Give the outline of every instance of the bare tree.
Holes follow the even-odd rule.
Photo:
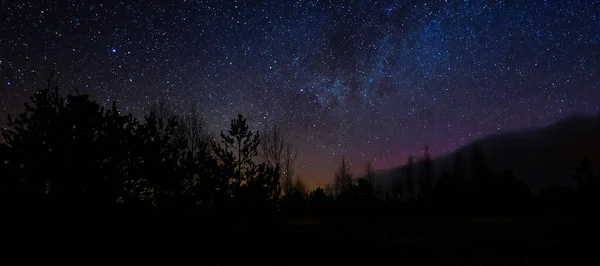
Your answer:
[[[194,106],[188,114],[182,116],[182,121],[181,125],[184,136],[188,144],[188,148],[190,153],[194,156],[198,154],[205,154],[209,152],[210,148],[210,141],[212,137],[208,131],[205,122]]]
[[[275,125],[266,130],[261,140],[261,151],[260,155],[267,164],[275,169],[281,169],[281,166],[284,149],[284,139],[279,128]]]
[[[211,152],[211,141],[213,134],[209,133],[204,120],[194,106],[187,114],[182,114],[180,118],[181,122],[179,125],[180,133],[186,144],[186,154],[182,165],[187,173],[185,178],[182,182],[183,193],[191,197],[196,204],[202,204],[201,206],[205,208],[210,204],[211,199],[213,199],[215,188],[219,186],[213,177],[211,168],[214,162]]]
[[[346,156],[342,156],[342,159],[335,174],[334,179],[334,185],[335,195],[338,196],[345,193],[350,191],[352,187],[352,174],[350,173],[349,166],[345,157]]]
[[[285,150],[285,154],[283,162],[283,173],[282,171],[283,176],[282,180],[284,193],[288,193],[291,192],[293,185],[292,185],[295,173],[294,168],[295,163],[297,158],[297,151],[294,151],[291,144],[287,144]]]
[[[269,166],[273,167],[281,177],[281,185],[284,194],[288,194],[292,192],[294,185],[294,168],[297,157],[297,153],[293,148],[291,144],[287,142],[280,130],[278,126],[273,126],[265,132],[269,132],[263,136],[261,148],[261,157]]]

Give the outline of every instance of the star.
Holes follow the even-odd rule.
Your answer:
[[[146,3],[109,0],[101,5],[80,2],[58,3],[46,1],[23,8],[22,0],[5,4],[0,31],[4,33],[0,47],[0,82],[5,85],[0,91],[0,102],[5,113],[17,114],[23,110],[23,104],[54,68],[65,92],[89,93],[96,101],[116,100],[121,111],[131,110],[141,120],[148,105],[165,99],[177,109],[197,108],[212,133],[226,130],[230,120],[241,112],[256,131],[277,123],[287,133],[289,141],[300,154],[298,174],[311,186],[330,182],[335,165],[344,154],[355,168],[351,169],[359,176],[366,161],[374,161],[376,169],[387,169],[403,164],[410,154],[419,154],[427,143],[433,156],[452,151],[485,135],[545,125],[575,114],[593,114],[600,109],[600,54],[597,50],[600,38],[597,9],[600,0],[528,1],[505,2],[480,0],[460,1],[427,0],[412,4],[391,0],[369,1],[294,1],[271,0],[230,3],[226,1],[184,1],[179,4],[156,0]],[[6,117],[0,116],[0,127],[6,123]]]

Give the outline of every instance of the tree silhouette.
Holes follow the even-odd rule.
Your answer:
[[[117,202],[118,189],[128,171],[124,166],[130,159],[128,149],[132,141],[133,131],[138,122],[130,116],[121,116],[114,105],[112,110],[106,111],[96,103],[89,100],[87,95],[69,95],[66,100],[59,95],[58,87],[39,90],[31,98],[31,104],[26,103],[24,112],[14,119],[9,116],[7,128],[2,130],[6,157],[4,161],[14,180],[18,180],[27,192],[29,201],[49,201],[55,206],[68,207],[85,206],[89,207],[110,206]]]
[[[294,168],[297,157],[297,153],[293,148],[291,144],[287,142],[280,130],[278,126],[273,126],[267,130],[267,134],[261,138],[261,150],[260,154],[264,162],[278,173],[281,181],[280,188],[283,195],[292,193],[294,188],[294,177],[295,173]]]
[[[407,159],[407,163],[405,169],[406,191],[406,195],[407,199],[415,198],[414,187],[414,158],[411,154]]]
[[[318,202],[324,202],[327,200],[327,196],[325,190],[326,189],[320,188],[322,187],[318,187],[313,191],[311,192],[310,196],[311,200]]]
[[[456,154],[455,159],[453,164],[452,173],[451,173],[454,178],[455,181],[460,183],[464,182],[465,176],[465,168],[464,170],[465,164],[464,159],[462,154],[459,150]]]
[[[330,185],[332,184],[327,184],[324,189],[325,192],[328,199],[331,199],[335,198],[335,194],[336,192],[334,186]]]
[[[94,152],[104,159],[99,162],[103,171],[102,173],[106,180],[110,180],[109,185],[105,190],[112,193],[107,195],[107,200],[114,201],[114,198],[123,199],[125,190],[124,183],[138,173],[136,167],[140,160],[139,154],[135,153],[139,146],[140,141],[136,135],[136,130],[139,126],[139,122],[131,114],[127,115],[121,115],[117,108],[115,103],[113,102],[112,108],[106,112],[105,116],[104,125],[103,136],[99,138],[97,148]]]
[[[258,147],[260,143],[260,137],[258,132],[254,132],[250,130],[246,120],[242,115],[238,115],[238,118],[232,120],[230,128],[227,133],[221,132],[221,138],[220,142],[212,142],[212,147],[218,160],[222,182],[220,182],[219,191],[225,191],[226,196],[238,201],[238,204],[243,203],[247,207],[265,207],[268,201],[276,200],[279,196],[279,171],[265,162],[258,165],[254,162],[254,157],[258,155]]]
[[[580,162],[578,166],[573,167],[574,173],[571,178],[577,182],[580,188],[584,188],[592,185],[595,180],[595,176],[591,161],[589,157],[585,156]]]
[[[309,196],[310,200],[310,205],[311,209],[318,211],[316,212],[321,212],[322,210],[326,208],[327,202],[327,195],[325,189],[320,187],[317,187],[316,189],[311,192]]]
[[[375,177],[373,163],[369,161],[370,162],[367,162],[365,170],[365,177],[369,183],[374,185],[375,183]]]
[[[296,177],[293,181],[293,185],[291,190],[284,196],[282,204],[283,204],[283,208],[289,211],[296,212],[302,212],[307,207],[306,202],[308,194],[306,187],[300,179]]]
[[[425,201],[429,204],[431,200],[433,192],[433,186],[434,182],[433,169],[431,157],[428,146],[425,146],[423,153],[423,159],[420,164],[421,164],[419,185],[421,197]]]
[[[182,165],[184,173],[184,178],[182,186],[182,192],[185,197],[186,204],[193,208],[198,207],[202,209],[207,209],[213,206],[216,196],[215,189],[219,186],[216,174],[216,162],[211,153],[210,146],[211,135],[207,132],[204,122],[194,107],[188,115],[184,116],[180,125],[182,129],[183,136],[187,144],[185,156]]]
[[[297,159],[297,151],[294,151],[291,144],[289,144],[289,143],[285,145],[284,157],[283,162],[283,170],[284,190],[285,190],[289,191],[291,187],[290,184],[291,184],[294,177],[295,173],[294,167]]]
[[[284,152],[285,146],[284,139],[281,133],[279,128],[275,125],[268,129],[261,139],[261,146],[260,154],[264,162],[276,171],[280,177],[283,171],[282,166],[284,158]],[[292,175],[288,180],[287,176],[283,176],[282,180],[282,184],[283,190],[289,192],[293,186],[292,179]]]
[[[28,188],[26,183],[13,173],[13,169],[11,159],[11,149],[4,143],[0,143],[0,206],[8,208],[15,208],[26,207],[27,201],[29,195],[27,190]]]
[[[181,123],[181,118],[171,112],[164,103],[160,103],[151,107],[148,115],[144,116],[144,123],[138,127],[137,134],[141,139],[142,143],[138,150],[141,160],[139,168],[139,173],[138,177],[128,182],[130,192],[133,196],[129,201],[142,200],[144,204],[166,206],[167,205],[171,207],[178,204],[175,196],[181,194],[184,189],[182,185],[185,179],[183,172],[183,161],[187,152],[188,140],[185,135],[185,128]]]
[[[493,185],[493,179],[492,172],[487,162],[483,147],[478,143],[477,143],[472,146],[470,160],[471,170],[471,178],[469,188],[469,195],[471,204],[475,211],[480,213],[483,212],[490,212],[493,207],[491,205],[494,198],[496,197]]]
[[[456,207],[456,202],[458,195],[459,191],[457,191],[457,186],[455,185],[454,178],[450,173],[444,173],[435,183],[434,199],[437,207],[438,205],[444,211],[450,211],[451,208]]]
[[[345,157],[346,156],[342,156],[340,163],[336,172],[334,176],[334,188],[336,197],[349,193],[352,189],[352,175],[349,169],[349,166]]]
[[[2,129],[3,143],[0,143],[0,191],[3,197],[3,203],[28,210],[32,207],[66,208],[95,211],[114,208],[160,210],[184,209],[197,211],[214,210],[228,210],[223,213],[241,213],[256,216],[263,211],[301,214],[314,209],[319,214],[330,205],[353,211],[347,213],[358,216],[375,213],[363,210],[382,210],[386,203],[379,199],[373,165],[367,162],[364,177],[353,180],[348,161],[343,156],[335,172],[333,183],[308,193],[305,186],[293,171],[298,154],[285,139],[277,127],[272,127],[262,139],[257,132],[251,131],[246,119],[241,114],[231,121],[229,130],[221,133],[215,142],[195,108],[184,114],[162,102],[150,107],[140,122],[131,115],[122,115],[115,105],[106,108],[89,99],[88,95],[70,95],[62,98],[57,88],[46,88],[35,93],[25,105],[25,110],[14,119],[9,116],[6,127]],[[573,180],[578,182],[578,189],[550,188],[538,196],[530,195],[530,188],[509,169],[495,175],[487,161],[482,146],[476,142],[469,154],[470,171],[466,171],[462,152],[457,152],[451,172],[446,172],[436,180],[429,149],[426,145],[415,175],[414,157],[410,156],[402,171],[394,172],[391,189],[395,200],[403,195],[409,202],[397,206],[412,208],[435,206],[439,210],[454,214],[460,211],[471,211],[467,214],[524,214],[527,206],[537,206],[546,211],[558,210],[568,214],[576,209],[589,210],[597,196],[597,177],[589,157],[585,157],[574,169]]]
[[[446,173],[439,178],[435,183],[435,192],[434,194],[436,205],[445,211],[454,211],[461,207],[464,203],[463,200],[465,191],[463,187],[463,177],[464,175],[462,153],[457,152],[453,165],[453,169],[451,173]]]
[[[392,180],[391,188],[392,198],[393,201],[401,200],[400,199],[403,194],[406,198],[406,196],[403,192],[404,187],[402,182],[399,177],[397,177]]]
[[[472,146],[471,152],[471,171],[474,179],[485,180],[490,179],[492,176],[491,170],[488,164],[486,159],[484,150],[482,144],[477,143]]]
[[[293,188],[295,192],[300,194],[305,195],[307,194],[307,190],[305,184],[302,182],[300,178],[295,178],[294,184],[294,188]]]
[[[250,130],[246,120],[241,114],[236,118],[232,119],[230,128],[226,134],[221,130],[220,137],[220,142],[213,142],[212,147],[218,159],[223,172],[221,173],[226,179],[230,185],[229,192],[234,196],[238,191],[240,186],[245,184],[256,175],[257,167],[253,160],[258,153],[257,149],[260,142],[260,138],[258,132],[254,132]]]
[[[597,202],[600,197],[598,182],[598,176],[596,175],[592,166],[592,162],[588,156],[585,156],[580,162],[578,166],[573,167],[574,173],[571,177],[578,184],[577,188],[577,192],[579,193],[577,201],[577,207],[583,209],[581,210],[586,210],[593,207],[595,202]]]
[[[357,179],[357,184],[355,188],[355,193],[359,201],[366,202],[370,204],[376,200],[376,192],[372,183],[366,178],[361,178]]]

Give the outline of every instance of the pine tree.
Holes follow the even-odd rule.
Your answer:
[[[232,193],[236,193],[241,185],[247,184],[248,180],[254,177],[257,167],[253,160],[258,153],[258,146],[260,142],[260,137],[258,132],[254,132],[250,130],[246,120],[241,114],[236,119],[232,119],[230,128],[226,133],[221,130],[220,137],[220,142],[213,142],[212,147],[219,161],[220,166],[225,170],[223,174],[225,174],[231,187]]]
[[[89,208],[111,206],[115,204],[125,179],[132,174],[127,166],[132,160],[131,150],[134,137],[134,129],[138,123],[132,116],[121,116],[115,106],[109,111],[89,99],[88,95],[69,95],[66,100],[60,96],[57,87],[53,89],[48,87],[37,92],[31,98],[31,103],[26,103],[24,112],[14,119],[9,116],[7,127],[2,130],[4,141],[5,166],[11,174],[13,180],[19,180],[16,184],[22,185],[27,199],[39,202],[48,202],[57,207],[70,207],[85,205]]]

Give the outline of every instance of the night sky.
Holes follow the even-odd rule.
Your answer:
[[[410,154],[420,155],[423,146],[429,144],[434,155],[450,152],[467,143],[490,134],[549,124],[572,114],[594,114],[600,111],[600,0],[446,1],[282,1],[4,1],[0,2],[0,123],[4,124],[6,114],[22,111],[23,102],[44,83],[52,68],[59,74],[63,91],[89,93],[98,102],[108,105],[114,100],[123,111],[138,114],[154,101],[168,101],[184,111],[196,106],[214,132],[227,129],[231,118],[240,113],[248,117],[254,130],[279,123],[299,151],[298,174],[312,187],[330,182],[335,166],[343,153],[353,162],[355,174],[361,174],[365,161],[373,160],[378,170],[403,164]]]

